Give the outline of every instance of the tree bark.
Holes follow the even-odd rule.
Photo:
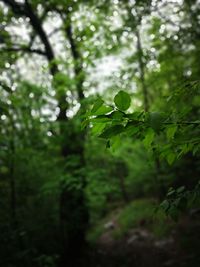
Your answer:
[[[14,168],[15,162],[14,157],[15,159],[15,147],[13,137],[12,135],[10,142],[10,162],[9,166],[10,172],[10,199],[11,217],[11,225],[13,230],[15,231],[17,226],[16,207],[17,209],[16,198],[16,184],[14,172]]]
[[[145,79],[145,67],[143,59],[143,50],[141,42],[140,34],[139,29],[136,29],[135,34],[136,34],[137,42],[138,61],[139,65],[140,77],[142,91],[143,95],[144,107],[145,112],[147,112],[149,109],[149,104],[148,93],[146,84]]]
[[[73,155],[79,159],[76,167],[76,171],[80,169],[80,174],[76,175],[72,169],[70,174],[77,178],[80,185],[80,187],[72,191],[69,186],[62,186],[61,190],[60,203],[60,218],[63,240],[63,252],[61,256],[60,263],[60,267],[67,266],[81,266],[81,258],[85,255],[83,255],[86,245],[85,233],[88,226],[89,219],[88,208],[87,210],[85,195],[86,179],[84,171],[82,171],[85,165],[84,151],[85,131],[80,132],[80,130],[76,131],[76,129],[73,131],[75,127],[72,121],[71,132],[72,135],[69,140],[73,138],[74,142],[73,148],[71,148],[69,144],[67,147],[66,156],[67,158]],[[69,12],[65,18],[63,14],[60,14],[63,21],[66,37],[69,42],[71,50],[71,54],[74,62],[74,76],[76,80],[76,89],[79,101],[81,105],[81,112],[83,112],[85,108],[83,103],[84,97],[83,86],[84,78],[82,66],[82,59],[75,40],[73,37],[72,27]],[[67,234],[68,238],[63,237]],[[72,212],[65,212],[69,210]]]

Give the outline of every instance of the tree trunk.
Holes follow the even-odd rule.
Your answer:
[[[122,196],[123,199],[125,203],[128,203],[130,201],[129,196],[126,189],[125,183],[125,179],[123,175],[119,175],[120,188]]]
[[[13,137],[12,135],[10,142],[10,162],[9,166],[10,174],[10,198],[11,216],[11,226],[14,232],[15,230],[16,232],[17,225],[16,208],[16,185],[14,172],[15,158],[15,150]]]
[[[145,79],[145,68],[143,58],[143,48],[141,43],[141,39],[139,29],[136,29],[137,45],[138,55],[138,59],[140,74],[140,78],[142,89],[144,102],[144,108],[145,112],[149,112],[150,104],[149,106],[149,101],[148,92]],[[157,187],[159,190],[158,195],[160,199],[162,198],[165,191],[164,186],[160,178],[161,174],[161,167],[160,160],[157,154],[156,148],[154,146],[153,150],[155,161],[154,160],[155,171],[156,169],[155,180],[154,178]]]
[[[76,179],[79,186],[73,190],[71,189],[70,185],[65,185],[61,186],[60,205],[60,217],[62,241],[63,245],[63,250],[60,261],[60,266],[81,266],[82,262],[83,254],[86,244],[85,235],[89,220],[89,216],[85,197],[86,177],[83,169],[85,165],[84,150],[85,132],[80,132],[80,129],[77,129],[72,120],[69,125],[71,124],[68,134],[68,139],[69,141],[73,140],[73,147],[71,147],[69,142],[66,142],[65,156],[68,160],[72,156],[79,160],[76,166],[76,170],[68,168],[68,172]],[[81,56],[73,36],[71,23],[69,18],[70,14],[68,14],[67,23],[61,13],[61,16],[64,21],[66,37],[70,44],[71,52],[74,62],[74,73],[76,81],[76,88],[79,100],[81,104],[81,112],[84,112],[84,105],[82,101],[84,100],[84,95],[82,86],[84,79]]]
[[[141,86],[143,95],[144,110],[147,112],[149,109],[149,104],[148,93],[145,80],[145,68],[143,58],[143,50],[142,48],[140,34],[139,29],[136,29],[135,34],[136,32],[137,41],[137,45],[138,59],[140,75]]]

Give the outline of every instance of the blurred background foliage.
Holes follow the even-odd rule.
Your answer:
[[[199,235],[199,177],[200,165],[199,148],[200,86],[199,82],[200,68],[200,4],[198,0],[159,1],[155,0],[89,0],[85,1],[81,0],[0,0],[0,199],[0,266],[10,267],[121,266],[198,266],[200,262],[198,253]],[[113,109],[113,98],[121,89],[132,97],[128,112],[138,119],[150,114],[149,120],[155,125],[155,112],[167,114],[177,125],[165,128],[164,134],[157,135],[151,140],[151,132],[146,131],[140,133],[130,128],[127,137],[120,134],[111,139],[111,148],[106,148],[106,140],[97,137],[105,128],[109,118],[101,117]],[[101,124],[84,126],[85,117],[100,97],[105,101],[107,109],[93,115],[100,116]],[[179,121],[197,123],[180,126]],[[144,238],[142,245],[137,243],[138,236]],[[167,252],[154,252],[162,250],[163,245]],[[171,254],[171,247],[177,254]],[[166,253],[166,257],[161,257],[162,253]],[[117,117],[118,123],[122,117]],[[155,251],[149,248],[155,246]]]

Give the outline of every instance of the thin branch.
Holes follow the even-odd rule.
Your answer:
[[[185,121],[181,122],[163,122],[163,124],[169,125],[167,124],[171,125],[170,124],[185,125],[200,125],[200,121],[194,121],[190,122]]]
[[[192,122],[184,121],[181,121],[177,122],[162,122],[163,125],[198,125],[196,126],[200,125],[200,121],[190,121]],[[137,121],[129,119],[130,123],[132,121],[135,123],[140,123],[144,124],[147,122],[139,120]]]
[[[56,33],[62,30],[61,29],[59,26],[58,28],[56,28],[51,32],[48,34],[49,39],[51,37]]]
[[[41,18],[37,18],[39,19],[41,24],[43,24],[44,21],[46,17],[49,10],[47,9],[45,9],[43,13],[40,17]],[[29,45],[31,47],[36,37],[37,34],[34,30],[30,36],[30,40]]]
[[[33,53],[38,54],[43,56],[47,56],[46,55],[45,51],[43,51],[39,49],[33,49],[29,47],[6,47],[0,50],[2,52],[18,52]]]
[[[4,82],[0,81],[0,87],[4,90],[9,93],[12,93],[12,89],[6,84]]]

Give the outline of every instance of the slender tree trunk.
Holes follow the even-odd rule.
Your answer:
[[[77,178],[80,185],[80,187],[72,191],[69,186],[61,186],[60,205],[60,220],[62,232],[63,240],[63,252],[61,256],[60,263],[60,267],[67,266],[80,266],[83,254],[86,244],[85,235],[89,220],[88,210],[86,206],[85,192],[86,182],[85,172],[81,171],[85,166],[84,150],[85,132],[73,131],[74,126],[72,121],[72,125],[71,129],[73,136],[74,144],[75,142],[73,150],[68,143],[67,148],[65,156],[69,159],[72,155],[79,159],[78,165],[76,167],[76,172],[80,169],[80,173],[77,177],[73,170],[68,170],[71,174],[73,176]],[[82,113],[84,110],[84,105],[82,101],[84,100],[84,96],[82,84],[83,84],[84,78],[82,67],[82,59],[75,41],[73,37],[72,28],[70,18],[70,14],[68,13],[68,17],[65,19],[61,13],[61,16],[64,21],[66,37],[70,44],[72,57],[74,62],[74,73],[76,81],[76,86],[77,94],[81,105]]]
[[[148,92],[145,80],[145,66],[143,57],[144,57],[143,53],[143,49],[142,47],[140,34],[139,29],[136,29],[135,34],[136,32],[137,43],[138,61],[139,65],[140,77],[141,85],[143,96],[144,110],[147,112],[149,109],[149,103]]]
[[[84,98],[83,87],[84,78],[84,75],[82,67],[82,61],[81,56],[78,49],[75,41],[73,37],[72,28],[71,24],[68,20],[66,27],[65,26],[66,36],[70,44],[71,52],[74,62],[74,73],[77,80],[76,83],[77,91],[80,103]]]
[[[138,58],[139,68],[140,74],[140,78],[143,96],[144,102],[144,108],[145,112],[148,112],[150,107],[149,102],[148,92],[145,79],[145,65],[143,59],[143,49],[142,45],[141,40],[139,29],[136,29],[137,44]],[[161,166],[159,157],[157,154],[156,148],[153,148],[154,158],[154,164],[156,172],[155,177],[155,183],[159,190],[158,194],[160,199],[164,196],[163,195],[165,192],[164,186],[160,178],[161,176]]]
[[[10,162],[9,166],[10,172],[10,198],[11,216],[11,226],[14,231],[16,230],[17,224],[16,210],[17,206],[16,201],[16,186],[14,170],[15,160],[15,150],[14,141],[12,137],[11,136],[10,145]]]
[[[137,41],[137,45],[138,61],[139,67],[140,79],[143,97],[143,102],[144,110],[145,112],[149,112],[149,108],[150,108],[148,91],[145,78],[145,69],[144,56],[142,44],[141,40],[140,29],[139,29],[141,22],[141,17],[139,17],[138,21],[138,25],[136,26],[135,31]],[[161,166],[159,158],[157,154],[156,148],[153,148],[154,158],[155,158],[154,163],[155,169],[156,171],[155,178],[154,180],[159,189],[158,196],[159,194],[159,198],[162,198],[164,191],[164,186],[160,178],[161,174]],[[132,14],[129,9],[129,14],[133,15]]]
[[[127,190],[125,182],[125,177],[127,177],[128,173],[128,169],[126,164],[123,160],[119,159],[116,162],[116,167],[117,165],[115,172],[115,176],[118,177],[119,181],[119,186],[121,193],[123,201],[127,203],[127,202],[131,201],[130,200]]]
[[[12,118],[10,118],[11,120],[11,125],[10,144],[9,166],[10,174],[9,172],[10,180],[10,208],[11,212],[10,217],[11,227],[13,234],[15,242],[19,249],[19,251],[22,251],[23,249],[23,241],[21,236],[19,232],[20,226],[20,222],[17,215],[17,192],[16,188],[15,169],[16,164],[15,162],[16,154],[15,156],[16,151],[15,146],[15,127]],[[27,257],[24,257],[25,260],[28,265],[26,266],[29,266],[29,259],[28,261]]]
[[[125,183],[125,179],[123,175],[119,175],[120,188],[122,196],[123,199],[125,203],[128,203],[130,201],[129,196],[127,192]]]

